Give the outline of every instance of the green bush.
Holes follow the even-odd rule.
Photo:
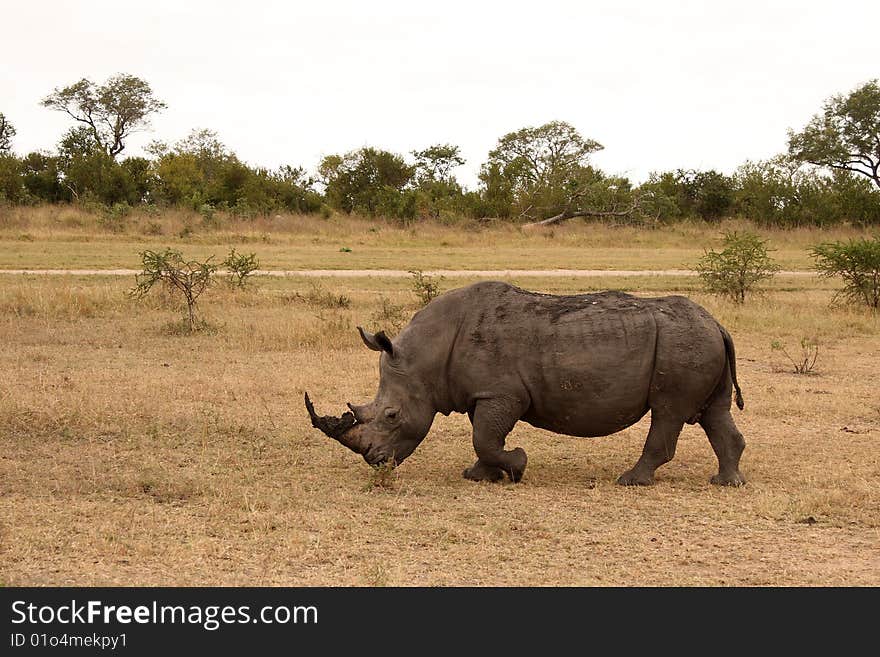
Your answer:
[[[409,272],[413,277],[412,288],[423,307],[441,294],[439,283],[433,277],[425,275],[421,270],[410,270]]]
[[[234,287],[241,288],[245,286],[247,280],[259,267],[259,262],[255,253],[243,254],[238,254],[233,247],[221,265],[229,271],[229,283]]]
[[[22,166],[20,161],[15,157],[10,155],[0,154],[0,201],[7,201],[13,203],[19,203],[23,201],[27,193],[22,181]]]
[[[723,235],[724,248],[721,252],[707,251],[696,267],[707,291],[721,296],[725,296],[737,303],[744,303],[747,293],[752,291],[759,282],[771,278],[778,269],[769,256],[766,241],[752,233],[745,232],[740,234],[734,231]]]
[[[866,305],[876,311],[880,306],[880,236],[869,239],[859,239],[846,242],[840,241],[816,245],[810,251],[815,261],[815,268],[822,276],[843,278],[844,288],[835,294],[835,300],[840,299],[850,302]]]

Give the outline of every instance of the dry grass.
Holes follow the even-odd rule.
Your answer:
[[[222,257],[233,246],[242,252],[256,252],[263,268],[276,269],[662,269],[691,268],[707,248],[717,247],[723,230],[757,230],[776,250],[772,255],[784,269],[807,269],[813,265],[806,249],[820,241],[865,235],[864,231],[843,227],[823,231],[808,228],[789,230],[756,228],[747,222],[731,220],[714,225],[684,222],[654,230],[574,220],[551,229],[525,233],[507,222],[469,222],[453,227],[428,222],[407,229],[390,223],[336,215],[327,220],[317,216],[277,215],[247,219],[221,217],[206,224],[198,213],[178,211],[155,214],[137,210],[110,229],[100,216],[91,215],[74,206],[45,206],[34,208],[0,206],[0,268],[135,268],[139,263],[137,251],[172,246],[200,259],[212,254]]]
[[[376,355],[362,347],[353,326],[377,314],[381,296],[413,313],[417,303],[406,279],[325,279],[324,291],[351,299],[348,307],[328,308],[308,299],[309,281],[296,278],[260,281],[255,290],[234,293],[221,284],[203,297],[202,310],[217,332],[190,336],[168,335],[163,329],[176,313],[166,298],[135,304],[123,296],[131,281],[108,278],[1,278],[0,289],[0,578],[3,584],[508,585],[686,585],[880,585],[880,403],[876,390],[880,320],[859,310],[829,307],[829,282],[803,278],[777,281],[765,297],[741,308],[701,295],[689,279],[520,279],[529,288],[558,292],[613,287],[649,292],[684,291],[714,312],[735,336],[747,410],[735,416],[748,442],[742,468],[750,484],[739,490],[718,489],[707,484],[717,465],[707,440],[698,428],[686,427],[675,460],[660,470],[656,487],[626,490],[612,483],[639,455],[647,422],[608,438],[581,441],[519,425],[509,440],[529,452],[529,466],[520,485],[475,484],[461,479],[461,469],[474,461],[466,417],[438,417],[427,440],[405,464],[390,474],[373,472],[361,459],[312,429],[301,400],[308,389],[321,413],[340,412],[344,402],[371,399],[377,382]],[[823,351],[814,376],[791,375],[770,341],[781,338],[793,343],[805,335],[818,336]]]

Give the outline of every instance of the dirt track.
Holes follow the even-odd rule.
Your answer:
[[[695,271],[674,269],[668,270],[594,270],[555,269],[551,270],[439,270],[423,271],[425,275],[455,278],[520,277],[619,277],[679,276],[688,277],[697,275]],[[276,277],[301,276],[310,277],[336,277],[345,278],[368,277],[379,277],[394,278],[412,276],[408,270],[372,269],[342,270],[313,270],[257,270],[256,275]],[[82,269],[0,269],[0,274],[37,275],[110,276],[133,276],[141,272],[137,269],[110,269],[106,270]],[[816,273],[809,271],[779,271],[778,275],[791,276],[812,276]]]

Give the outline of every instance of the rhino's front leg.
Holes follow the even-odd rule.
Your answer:
[[[490,466],[478,459],[474,464],[463,471],[463,478],[475,481],[483,481],[496,482],[501,481],[504,477],[504,471],[500,467]]]
[[[522,403],[512,398],[479,399],[472,413],[473,435],[473,444],[479,460],[464,472],[464,476],[469,479],[498,481],[500,472],[506,473],[514,483],[522,478],[527,462],[526,452],[521,448],[510,450],[504,450],[505,439],[522,414]]]

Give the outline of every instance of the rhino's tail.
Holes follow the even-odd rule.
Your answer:
[[[724,342],[727,359],[729,365],[732,382],[735,390],[735,403],[741,411],[744,407],[744,402],[742,392],[737,381],[736,370],[736,360],[734,343],[732,338],[726,329],[719,324],[719,326]]]

